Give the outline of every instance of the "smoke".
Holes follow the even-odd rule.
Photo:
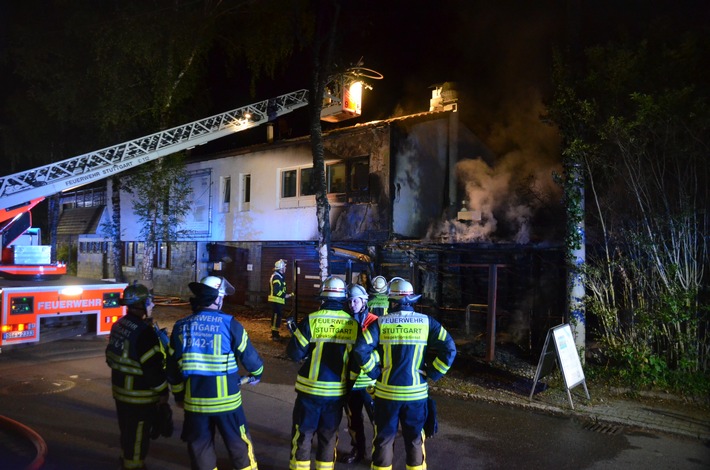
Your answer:
[[[456,214],[447,214],[440,220],[430,225],[426,238],[454,242],[509,242],[525,244],[535,241],[545,241],[555,229],[544,225],[561,222],[540,217],[541,213],[560,206],[561,190],[553,180],[553,174],[560,171],[559,137],[555,129],[541,121],[545,110],[537,93],[529,93],[527,101],[519,101],[509,108],[500,125],[492,128],[489,135],[484,138],[487,145],[498,156],[493,164],[489,164],[480,157],[465,158],[457,163],[456,172],[458,186],[468,210],[477,215],[473,220],[460,221]]]

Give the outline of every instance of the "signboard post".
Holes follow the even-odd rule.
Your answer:
[[[571,407],[574,409],[570,390],[576,386],[582,383],[588,401],[590,398],[580,360],[575,344],[570,325],[568,324],[562,324],[549,330],[545,341],[536,372],[530,396],[530,400],[532,400],[536,385],[539,380],[551,372],[554,368],[555,360],[559,366],[565,382],[566,389]]]

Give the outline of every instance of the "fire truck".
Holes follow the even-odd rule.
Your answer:
[[[225,136],[261,125],[308,104],[308,90],[298,90],[130,141],[15,174],[0,177],[0,236],[2,240],[2,254],[0,264],[0,348],[68,336],[76,328],[102,335],[109,334],[112,325],[126,312],[118,301],[126,284],[66,276],[66,264],[50,260],[50,247],[31,242],[20,242],[33,231],[30,210],[47,197],[113,176],[164,156],[195,147]],[[362,85],[356,73],[352,71],[335,79],[336,94],[327,93],[322,108],[321,119],[332,123],[359,116]],[[83,325],[76,327],[77,321]]]

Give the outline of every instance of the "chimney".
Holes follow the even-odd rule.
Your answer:
[[[430,100],[430,112],[435,111],[457,111],[457,102],[458,100],[455,82],[445,82],[441,84],[432,85],[432,96]]]

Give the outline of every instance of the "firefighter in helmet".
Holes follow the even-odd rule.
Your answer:
[[[454,341],[438,321],[424,314],[414,312],[414,305],[422,295],[415,295],[412,284],[404,279],[397,278],[390,281],[389,298],[392,303],[388,316],[378,318],[358,339],[353,353],[355,360],[369,377],[376,379],[375,388],[375,432],[373,443],[372,468],[392,468],[394,441],[400,424],[405,445],[407,469],[426,469],[424,445],[425,437],[424,427],[428,413],[428,380],[436,381],[446,373],[453,363],[456,353]]]
[[[356,463],[363,459],[366,449],[366,437],[364,427],[364,421],[363,410],[367,413],[370,423],[374,423],[374,403],[370,391],[374,385],[375,380],[369,377],[358,367],[351,367],[350,378],[351,384],[346,405],[346,410],[348,421],[348,431],[350,435],[352,448],[350,453],[343,456],[342,461],[349,464]],[[350,284],[347,288],[347,300],[348,310],[358,323],[361,330],[365,331],[370,324],[377,321],[378,317],[368,311],[368,295],[364,287],[358,284]]]
[[[149,439],[158,414],[158,404],[167,404],[169,396],[168,384],[166,379],[165,356],[158,334],[151,321],[154,304],[149,289],[145,286],[136,282],[125,288],[119,303],[126,306],[127,313],[112,326],[105,354],[107,363],[111,369],[112,392],[116,405],[120,435],[121,451],[121,469],[143,469],[149,448]]]
[[[315,458],[317,468],[333,468],[336,456],[337,434],[347,393],[347,379],[349,375],[349,359],[360,325],[343,309],[346,298],[346,286],[340,278],[332,276],[323,281],[320,290],[321,307],[297,324],[287,348],[287,353],[292,360],[304,362],[298,373],[295,387],[297,394],[293,412],[292,447],[289,468],[293,470],[311,468],[311,442],[314,435],[318,436]]]
[[[286,260],[280,259],[275,262],[270,281],[270,292],[267,300],[272,306],[272,320],[271,324],[272,340],[276,341],[280,341],[280,329],[283,313],[283,308],[285,304],[285,300],[292,297],[295,293],[287,293],[286,282],[284,276],[286,272]]]
[[[252,344],[246,331],[237,319],[221,310],[224,297],[235,292],[234,287],[223,277],[207,276],[199,282],[190,282],[189,288],[194,296],[190,298],[193,314],[176,322],[171,333],[171,349],[174,353],[169,356],[168,369],[175,400],[185,411],[182,439],[187,442],[192,470],[211,470],[217,468],[217,459],[215,449],[215,428],[218,428],[229,453],[233,468],[244,469],[257,468],[252,444],[244,411],[241,405],[241,376],[238,370],[241,363],[251,377],[250,384],[258,384],[263,370],[263,361]]]
[[[370,292],[369,307],[370,312],[378,316],[387,315],[389,306],[388,291],[388,284],[384,276],[378,275],[372,279]]]

